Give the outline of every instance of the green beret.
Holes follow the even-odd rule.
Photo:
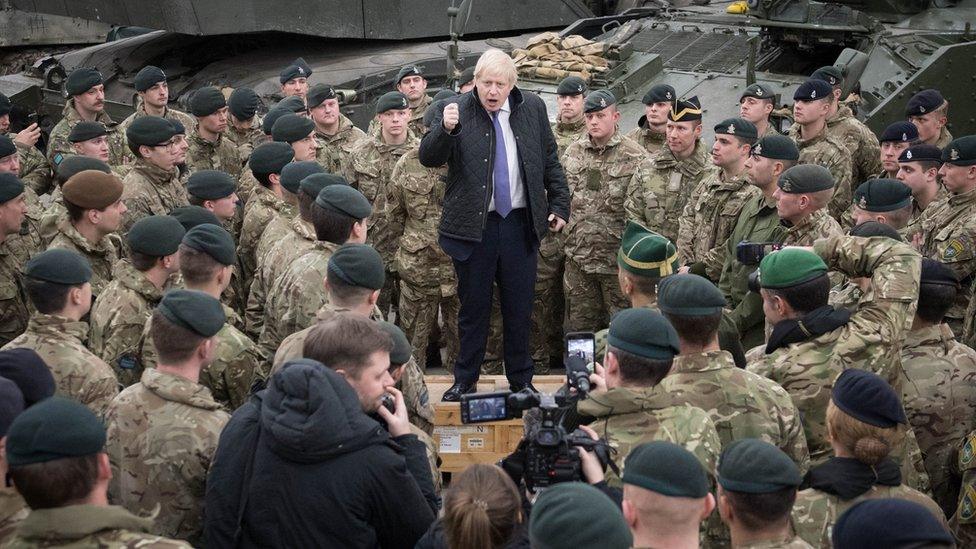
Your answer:
[[[13,109],[12,103],[8,97],[2,93],[0,93],[0,116],[8,115]]]
[[[291,162],[282,169],[280,175],[280,185],[293,194],[298,194],[301,182],[307,177],[314,174],[324,174],[325,170],[320,164],[315,161],[300,161],[296,162]],[[318,192],[317,190],[312,196],[317,196]]]
[[[103,84],[103,79],[101,73],[93,68],[77,68],[69,74],[65,82],[64,89],[68,96],[74,96],[83,94],[95,86]]]
[[[778,186],[783,192],[791,194],[802,194],[822,191],[834,188],[834,178],[826,167],[816,164],[802,164],[791,167],[781,174],[777,182]]]
[[[380,328],[390,335],[393,342],[393,348],[390,353],[390,361],[392,365],[402,365],[408,363],[412,355],[412,348],[406,336],[402,330],[394,324],[386,321],[379,321]]]
[[[82,457],[102,453],[106,442],[106,431],[103,423],[89,408],[73,400],[58,396],[54,396],[43,400],[26,409],[13,422],[6,436],[6,462],[12,467],[48,462],[65,458]]]
[[[167,142],[179,133],[169,120],[160,117],[152,116],[142,116],[132,121],[126,130],[126,137],[128,142],[133,145],[140,146],[157,146]]]
[[[844,77],[841,69],[835,66],[825,66],[818,69],[811,74],[810,78],[822,80],[828,83],[832,87],[837,87],[842,85]]]
[[[942,162],[958,166],[967,166],[976,165],[976,135],[971,135],[958,138],[952,141],[943,149],[942,158]]]
[[[72,128],[68,136],[68,141],[72,143],[77,143],[86,141],[107,135],[108,132],[104,125],[99,122],[91,121],[81,121]]]
[[[826,265],[819,255],[805,249],[793,248],[787,248],[768,254],[761,260],[759,268],[759,278],[761,287],[775,289],[792,287],[826,275],[828,270]]]
[[[746,88],[741,95],[739,101],[747,97],[752,97],[757,99],[768,100],[775,103],[775,94],[772,89],[762,84],[754,83]]]
[[[279,73],[279,80],[280,84],[284,84],[291,80],[302,77],[303,78],[307,78],[312,75],[313,71],[302,57],[298,57],[291,64]]]
[[[220,331],[226,322],[226,317],[222,305],[219,300],[204,292],[195,290],[178,289],[167,292],[160,301],[157,307],[159,311],[167,320],[200,336],[206,338],[212,337]]]
[[[206,254],[223,265],[233,265],[236,261],[236,246],[233,238],[229,232],[221,226],[213,224],[201,224],[187,231],[182,240],[183,245]]]
[[[90,281],[93,273],[88,259],[76,252],[60,248],[53,248],[36,255],[25,264],[24,275],[31,278],[52,283],[74,286],[82,285]]]
[[[600,89],[592,92],[587,95],[584,102],[584,113],[598,112],[616,103],[616,99],[610,91],[605,89]]]
[[[115,175],[96,170],[88,170],[77,173],[65,182],[62,188],[62,199],[66,202],[74,205],[80,208],[102,210],[115,203],[121,198],[124,189],[122,181]]]
[[[327,273],[328,278],[340,280],[347,285],[378,290],[382,288],[385,281],[385,268],[381,257],[377,251],[367,244],[347,243],[338,248],[328,261]]]
[[[281,116],[275,123],[272,129],[272,139],[277,142],[282,142],[290,144],[308,137],[315,130],[315,124],[311,119],[292,113]]]
[[[306,96],[308,109],[317,107],[327,100],[332,99],[336,99],[337,95],[333,87],[329,85],[321,83],[311,87]]]
[[[307,105],[301,97],[297,96],[290,96],[283,99],[275,105],[275,108],[282,108],[294,114],[299,114],[306,113],[308,109]]]
[[[331,185],[348,185],[346,179],[339,175],[328,173],[317,173],[304,177],[299,184],[299,191],[311,197],[318,197],[322,190]]]
[[[697,96],[686,99],[682,99],[675,101],[669,114],[669,120],[676,122],[682,122],[698,120],[702,120],[702,110],[700,101]]]
[[[193,173],[187,180],[186,185],[187,192],[191,195],[202,200],[216,200],[228,197],[237,190],[237,181],[230,175],[225,172],[217,170],[201,170]]]
[[[254,90],[247,88],[236,88],[230,95],[227,102],[228,108],[231,114],[237,119],[241,121],[249,120],[253,118],[257,112],[261,103],[261,99]]]
[[[658,360],[670,360],[679,353],[679,345],[677,333],[671,325],[659,312],[646,308],[641,307],[621,310],[612,319],[608,330],[607,341],[608,345],[625,352],[646,358]]]
[[[405,66],[399,70],[396,77],[394,81],[394,86],[398,86],[401,81],[405,78],[409,76],[424,76],[422,70],[419,66],[415,65],[408,65],[410,66]]]
[[[628,221],[623,235],[617,257],[618,266],[638,276],[658,278],[669,275],[677,271],[679,266],[676,248],[671,241],[633,221]]]
[[[141,69],[136,75],[133,82],[136,92],[144,92],[160,82],[167,82],[167,77],[163,70],[158,67],[149,65]]]
[[[315,202],[319,207],[348,216],[355,219],[366,219],[372,212],[372,207],[369,202],[361,192],[348,185],[337,184],[324,187],[317,196]]]
[[[0,158],[5,158],[12,155],[17,153],[16,145],[10,137],[6,135],[0,134]]]
[[[628,549],[632,546],[633,538],[620,509],[607,495],[590,485],[579,482],[565,482],[549,487],[540,494],[532,506],[528,532],[532,549],[565,549],[569,547],[615,549]]]
[[[675,89],[671,86],[666,84],[652,86],[645,94],[642,99],[642,104],[649,105],[656,103],[673,102],[677,96]]]
[[[869,180],[861,184],[854,192],[853,201],[858,208],[865,211],[882,213],[895,211],[909,206],[912,202],[912,189],[899,180],[883,178]]]
[[[272,134],[273,127],[277,120],[283,116],[289,114],[294,114],[294,112],[286,108],[276,106],[271,108],[262,121],[262,130],[264,134],[268,135]]]
[[[787,136],[779,135],[768,135],[760,138],[753,146],[750,154],[776,160],[786,160],[796,162],[799,158],[799,151],[795,142]]]
[[[199,89],[192,93],[189,100],[189,106],[191,114],[198,117],[208,116],[227,106],[226,100],[222,92],[217,88],[213,86],[208,86]]]
[[[248,161],[248,165],[253,173],[258,174],[280,174],[283,168],[294,159],[294,151],[290,145],[286,143],[276,142],[267,142],[261,144],[252,151]]]
[[[851,236],[868,237],[883,236],[903,243],[904,240],[900,233],[893,227],[887,224],[874,221],[866,221],[850,229],[849,233]]]
[[[221,222],[212,211],[200,206],[191,205],[175,208],[168,214],[177,219],[187,232],[198,225],[207,224],[211,224],[220,226]]]
[[[22,195],[25,191],[25,187],[21,180],[14,173],[4,172],[0,174],[0,204],[7,202]]]
[[[705,470],[695,455],[679,445],[665,441],[652,441],[633,448],[625,460],[623,483],[637,486],[670,497],[692,498],[696,499],[705,497],[709,492],[709,480]]]
[[[725,297],[714,284],[704,277],[688,273],[669,276],[664,278],[658,285],[658,308],[662,313],[678,316],[707,316],[721,312],[727,304]]]
[[[587,84],[583,79],[577,76],[570,76],[563,79],[559,84],[556,91],[557,95],[568,96],[583,95],[587,90]]]
[[[754,124],[743,119],[739,118],[731,118],[723,121],[714,127],[714,133],[729,135],[741,138],[751,142],[758,138],[758,131]]]
[[[186,135],[186,129],[184,125],[179,120],[174,118],[169,120],[172,126],[174,131],[174,135]]]
[[[186,232],[179,220],[171,216],[165,215],[156,215],[143,218],[134,223],[127,235],[127,239],[130,249],[135,252],[154,257],[164,257],[176,253],[181,242]]]
[[[396,91],[387,92],[378,99],[376,104],[375,113],[378,114],[392,110],[401,110],[409,108],[409,103],[407,97],[400,92]]]
[[[56,168],[56,174],[62,181],[66,181],[76,174],[88,170],[96,170],[105,173],[111,173],[111,167],[103,161],[98,159],[79,155],[72,155],[64,158]]]
[[[783,451],[767,442],[752,437],[735,441],[726,446],[720,457],[717,469],[718,483],[727,491],[755,494],[764,494],[799,487],[803,479],[798,467]]]
[[[467,67],[462,71],[458,80],[458,87],[463,86],[473,81],[474,77],[474,67]]]

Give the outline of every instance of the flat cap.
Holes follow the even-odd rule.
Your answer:
[[[946,101],[938,89],[926,89],[920,91],[911,97],[907,104],[905,113],[906,117],[919,116],[929,113],[938,109],[943,106]]]
[[[195,290],[178,289],[167,292],[163,297],[157,307],[159,311],[167,320],[200,336],[206,338],[212,337],[217,334],[226,322],[226,317],[222,306],[219,300],[204,292]]]
[[[810,77],[812,79],[817,79],[825,81],[832,87],[837,87],[842,85],[844,78],[842,70],[838,67],[831,65],[822,67],[813,72]]]
[[[213,224],[201,224],[187,231],[182,240],[183,245],[206,254],[222,265],[232,265],[236,263],[236,246],[233,238],[229,232],[221,226]]]
[[[854,192],[853,201],[856,206],[864,211],[881,213],[890,212],[904,208],[912,204],[912,189],[899,180],[886,178],[868,180],[860,185]]]
[[[144,92],[159,83],[167,81],[167,76],[161,68],[150,65],[141,69],[136,75],[133,82],[136,92]]]
[[[422,69],[417,65],[409,65],[401,68],[398,72],[393,83],[394,83],[394,86],[398,86],[403,79],[409,76],[424,76]]]
[[[91,278],[93,273],[88,259],[74,251],[58,248],[52,248],[34,256],[25,264],[24,275],[31,278],[57,284],[74,286],[86,284]]]
[[[882,428],[892,428],[898,425],[908,423],[898,395],[884,379],[869,371],[852,368],[841,373],[834,382],[831,398],[836,406],[849,415],[865,423]]]
[[[790,168],[781,174],[777,182],[780,189],[784,192],[792,194],[801,194],[817,192],[834,188],[834,178],[826,167],[816,164],[800,164]]]
[[[803,480],[799,468],[783,451],[767,442],[753,438],[737,440],[726,446],[720,457],[717,469],[718,483],[727,491],[755,494],[764,494],[799,487]]]
[[[775,289],[792,287],[826,275],[828,270],[826,265],[820,256],[808,250],[795,248],[788,248],[773,252],[763,257],[759,267],[759,278],[761,287]]]
[[[740,101],[747,97],[772,101],[775,102],[775,92],[767,86],[759,83],[755,83],[745,88],[739,99]]]
[[[4,437],[15,419],[26,407],[23,395],[16,383],[3,377],[0,377],[0,438]]]
[[[780,135],[767,135],[758,139],[751,149],[751,154],[762,157],[777,160],[797,161],[799,157],[799,152],[798,148],[793,140],[786,136]]]
[[[201,170],[193,173],[187,180],[186,185],[187,192],[191,195],[202,200],[218,200],[229,196],[237,190],[238,183],[231,175],[219,170]]]
[[[584,103],[584,112],[587,113],[598,112],[616,103],[616,99],[610,91],[605,89],[600,89],[590,92],[586,97]]]
[[[879,142],[896,142],[909,143],[915,141],[919,138],[917,127],[912,123],[905,121],[899,121],[888,125],[879,137]]]
[[[900,154],[898,159],[899,163],[904,163],[925,161],[930,162],[936,162],[941,164],[942,160],[942,150],[934,145],[923,143],[911,146],[905,150]]]
[[[617,258],[618,266],[627,271],[639,276],[655,278],[659,278],[670,275],[678,270],[679,266],[677,251],[675,245],[665,237],[651,231],[645,227],[633,221],[628,221],[621,239],[621,245],[618,251]]]
[[[196,90],[190,97],[189,102],[190,112],[195,116],[201,117],[210,115],[227,106],[226,100],[222,92],[217,88],[213,86],[207,86]]]
[[[308,107],[301,97],[297,96],[287,96],[274,106],[279,107],[287,110],[295,114],[307,113]]]
[[[656,103],[672,102],[677,98],[677,94],[675,90],[672,86],[665,84],[660,84],[651,87],[644,95],[642,99],[643,104],[648,105]]]
[[[670,497],[692,498],[696,499],[705,497],[709,492],[709,483],[707,473],[695,455],[679,445],[665,441],[655,441],[642,444],[634,448],[626,458],[622,482],[652,491]]]
[[[455,97],[459,94],[453,90],[449,89],[442,89],[436,92],[432,98],[432,102],[436,102],[438,101]]]
[[[105,447],[106,435],[104,424],[89,408],[73,400],[57,396],[53,396],[28,408],[15,419],[7,434],[6,449],[6,456],[9,466],[16,467],[38,463],[43,463],[63,458],[80,457],[101,453]]]
[[[252,119],[256,114],[261,104],[261,99],[253,89],[241,87],[234,90],[230,95],[228,99],[227,104],[229,111],[236,119],[243,121]]]
[[[976,165],[976,135],[970,135],[955,139],[946,146],[942,153],[942,162],[958,166],[969,166]]]
[[[364,219],[372,215],[372,207],[369,202],[361,192],[348,185],[337,184],[324,187],[316,198],[315,203],[321,208],[345,215],[355,219]]]
[[[74,126],[69,133],[68,137],[68,141],[72,143],[77,143],[86,141],[107,135],[108,132],[104,125],[99,122],[93,121],[81,121]]]
[[[398,91],[392,91],[386,93],[380,97],[377,101],[375,109],[375,113],[378,114],[391,110],[401,110],[409,108],[409,103],[407,97],[402,93]]]
[[[177,219],[187,232],[194,227],[204,224],[212,224],[220,226],[221,222],[212,211],[200,206],[192,205],[178,207],[172,210],[169,215]]]
[[[103,84],[103,78],[100,72],[93,68],[86,68],[82,67],[76,69],[69,74],[65,82],[64,89],[68,96],[74,96],[83,94],[95,86]]]
[[[796,101],[814,101],[827,99],[831,97],[833,93],[831,85],[826,81],[819,79],[809,79],[802,83],[795,92],[793,98]]]
[[[17,153],[16,145],[10,137],[6,135],[0,134],[0,158],[4,158],[12,155]]]
[[[127,241],[132,251],[155,257],[164,257],[176,253],[186,231],[181,223],[174,217],[167,215],[153,215],[141,219],[135,222],[127,235]]]
[[[62,181],[66,181],[78,173],[88,170],[96,170],[107,174],[111,172],[111,167],[103,161],[95,158],[78,155],[66,156],[56,168],[56,172],[58,176]]]
[[[458,81],[459,87],[467,84],[473,81],[474,77],[474,67],[468,67],[461,71]]]
[[[54,395],[56,391],[56,383],[48,366],[35,350],[26,348],[0,350],[0,377],[11,380],[17,385],[23,396],[25,405],[28,407],[49,397]]]
[[[714,284],[704,277],[688,273],[668,276],[661,280],[658,286],[658,307],[661,312],[669,315],[682,316],[707,316],[720,313],[727,304],[725,297],[722,293]]]
[[[115,175],[96,170],[88,170],[77,173],[65,182],[62,188],[62,196],[63,200],[80,208],[102,210],[115,203],[121,198],[124,189],[122,181]]]
[[[329,279],[339,280],[347,285],[378,290],[382,288],[385,281],[385,268],[381,257],[377,251],[367,244],[347,243],[338,248],[328,261],[327,273]]]
[[[570,96],[585,94],[588,88],[586,82],[581,78],[577,76],[570,76],[563,79],[559,84],[556,91],[557,95]]]
[[[324,174],[325,170],[317,161],[299,161],[297,162],[291,162],[282,169],[280,175],[280,184],[289,192],[293,194],[298,194],[301,182],[307,177],[314,174]],[[318,196],[316,191],[312,196]]]
[[[953,270],[943,263],[933,259],[927,258],[923,258],[921,267],[920,284],[928,284],[949,286],[959,288],[959,281]],[[0,370],[0,375],[4,375],[2,370]]]
[[[386,321],[379,321],[379,327],[389,334],[393,342],[393,348],[390,353],[390,362],[394,365],[402,365],[408,363],[412,355],[412,348],[409,341],[403,331],[394,324]]]
[[[299,191],[309,196],[318,197],[322,190],[327,187],[333,185],[349,185],[345,178],[339,175],[324,172],[311,174],[301,180],[299,186]]]
[[[551,486],[541,493],[533,505],[529,522],[529,536],[532,549],[564,549],[568,547],[616,549],[627,549],[632,546],[633,538],[620,509],[607,495],[590,485],[579,482],[566,482]]]
[[[730,118],[724,120],[714,127],[714,133],[735,136],[750,141],[755,141],[758,137],[758,131],[755,125],[752,123],[740,118]]]
[[[275,122],[272,131],[272,137],[274,141],[287,143],[289,144],[298,141],[307,137],[314,131],[315,127],[314,122],[308,118],[293,113],[289,113],[282,116]]]
[[[126,137],[129,143],[139,146],[157,146],[167,142],[179,133],[176,128],[169,120],[160,117],[152,116],[142,116],[132,121],[126,130]]]
[[[262,121],[262,131],[267,135],[271,135],[273,127],[279,118],[288,114],[296,114],[292,111],[283,107],[275,106],[269,110],[269,111],[264,117]]]
[[[332,86],[321,83],[312,86],[306,96],[307,102],[307,108],[311,109],[321,105],[324,101],[337,98],[337,94]]]
[[[621,310],[612,318],[608,331],[607,340],[608,345],[626,352],[646,358],[660,360],[670,360],[679,353],[679,346],[677,333],[671,325],[659,312],[646,308],[641,307]]]
[[[832,541],[834,549],[871,549],[883,547],[887,549],[894,549],[954,547],[954,538],[929,509],[919,503],[905,499],[891,498],[865,500],[851,507],[838,518],[832,529]]]
[[[8,97],[2,93],[0,93],[0,117],[10,113],[12,109],[12,103]]]
[[[7,202],[22,195],[25,191],[25,187],[21,180],[13,173],[5,172],[0,173],[0,204]]]
[[[856,236],[865,238],[883,236],[900,242],[904,241],[899,232],[893,227],[887,224],[874,221],[866,221],[852,228],[848,233],[852,236]]]
[[[286,67],[279,73],[279,83],[284,84],[290,80],[297,78],[307,78],[313,74],[311,67],[306,62],[303,58],[299,57]]]
[[[266,142],[256,147],[252,152],[247,164],[255,174],[280,174],[283,168],[294,159],[294,151],[288,143],[276,142]]]
[[[702,108],[699,100],[696,96],[686,99],[680,99],[675,101],[669,114],[669,119],[674,122],[682,122],[698,120],[702,120]]]

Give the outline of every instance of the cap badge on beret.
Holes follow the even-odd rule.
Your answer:
[[[791,183],[789,179],[783,179],[782,182],[781,187],[783,191],[788,192],[788,193],[793,191],[792,183]]]
[[[902,141],[908,141],[908,137],[906,133],[903,133],[902,136]]]
[[[402,98],[401,99],[401,104],[403,108],[406,108],[408,106],[407,101],[408,100],[404,97]]]
[[[811,90],[810,97],[812,99],[816,99],[817,96],[816,91],[817,90]]]
[[[954,148],[950,150],[949,160],[954,161],[959,160],[959,153],[957,149]]]
[[[867,201],[865,196],[861,196],[858,204],[859,208],[863,209],[867,209]]]
[[[304,70],[303,68],[299,66],[297,69],[298,74],[303,76],[304,74]]]
[[[754,93],[758,96],[762,96],[763,95],[763,91],[761,87],[757,87],[757,88]]]
[[[600,105],[602,108],[606,108],[607,106],[607,102],[605,98],[601,97],[600,100]]]
[[[925,107],[923,105],[919,105],[919,107],[918,108],[921,113],[925,113],[926,111]]]
[[[735,135],[735,126],[734,124],[730,124],[728,127],[728,133],[731,135]]]
[[[757,156],[762,154],[762,147],[761,143],[758,143],[753,149],[754,152]]]
[[[672,99],[672,95],[670,91],[667,91],[665,94],[666,99]]]
[[[911,158],[912,160],[912,154],[911,150],[907,150],[906,153],[906,158],[910,160]]]
[[[577,87],[577,92],[578,90],[581,94],[583,91],[583,86],[582,84],[578,84]]]

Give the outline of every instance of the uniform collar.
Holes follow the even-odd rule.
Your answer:
[[[736,367],[732,355],[726,351],[720,350],[685,355],[681,354],[675,356],[671,370],[669,375],[677,373],[691,373],[711,371]]]
[[[207,387],[183,377],[153,368],[148,368],[144,370],[140,381],[145,389],[165,400],[207,410],[220,410],[222,406],[214,400],[210,391]]]
[[[673,404],[669,402],[669,395],[655,387],[636,388],[622,387],[610,389],[605,392],[596,394],[590,394],[588,398],[578,403],[578,411],[582,414],[597,418],[607,417],[643,411],[652,411],[667,408]]]
[[[37,333],[42,333],[48,335],[54,335],[61,339],[65,339],[65,336],[76,339],[83,344],[87,341],[88,331],[88,323],[81,321],[74,321],[62,316],[45,314],[40,313],[36,313],[30,317],[27,330]]]
[[[118,280],[121,285],[137,293],[150,303],[154,303],[160,300],[162,296],[162,292],[141,272],[135,269],[129,261],[124,259],[116,263],[113,269],[113,280]]]
[[[56,508],[32,510],[18,528],[17,535],[30,540],[69,540],[78,539],[108,530],[127,530],[141,532],[149,532],[153,524],[153,517],[139,517],[118,506],[100,506],[84,504]]]

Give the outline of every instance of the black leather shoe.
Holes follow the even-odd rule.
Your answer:
[[[531,382],[529,382],[524,384],[510,383],[510,391],[514,393],[519,392],[525,389],[528,389],[535,393],[539,393],[538,389],[533,386]]]
[[[476,384],[474,383],[455,382],[444,394],[442,397],[442,401],[449,402],[459,402],[462,395],[474,393],[476,392]]]

